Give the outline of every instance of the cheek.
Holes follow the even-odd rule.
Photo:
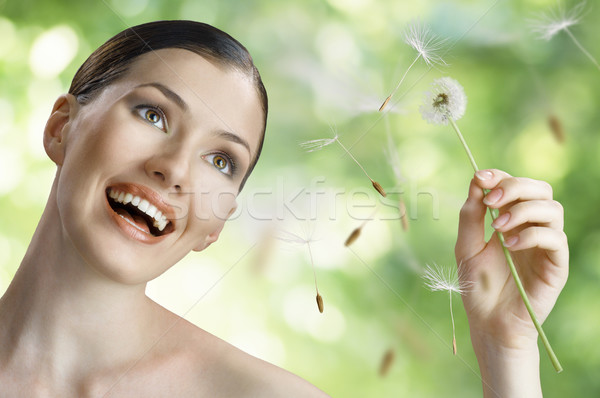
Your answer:
[[[194,196],[194,210],[196,218],[200,220],[216,222],[225,221],[236,207],[236,196],[237,192],[232,188],[228,190],[223,189],[223,186],[214,185],[209,188],[204,187],[203,189],[198,187]]]

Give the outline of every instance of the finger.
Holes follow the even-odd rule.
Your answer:
[[[547,182],[521,177],[510,177],[502,180],[484,197],[483,202],[490,207],[495,208],[499,208],[516,201],[539,200],[552,200],[552,188]]]
[[[458,264],[469,259],[481,251],[485,246],[485,219],[486,207],[482,201],[484,195],[482,190],[473,178],[471,182],[467,199],[460,211],[458,231],[458,236],[455,248],[455,252]]]
[[[510,236],[505,240],[504,245],[511,251],[516,251],[534,248],[545,250],[549,260],[559,267],[568,266],[568,249],[567,238],[565,234],[562,230],[558,230],[545,227],[532,226],[522,230],[516,235]]]
[[[502,209],[501,214],[492,224],[495,229],[502,232],[506,232],[511,230],[526,223],[539,224],[553,229],[562,230],[564,225],[563,216],[563,208],[561,204],[552,200],[529,200],[531,201],[520,202],[511,206],[506,209]]]

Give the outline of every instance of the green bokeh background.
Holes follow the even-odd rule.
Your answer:
[[[74,72],[91,51],[112,35],[129,26],[156,19],[195,19],[213,24],[242,41],[254,56],[270,95],[270,115],[263,157],[239,199],[240,208],[216,245],[203,253],[194,253],[148,286],[148,294],[166,307],[233,344],[304,377],[335,397],[475,397],[481,395],[477,364],[470,345],[466,317],[458,299],[454,302],[459,356],[452,356],[447,294],[427,291],[419,274],[427,263],[454,267],[453,251],[459,212],[473,171],[450,127],[428,125],[417,112],[423,93],[435,77],[452,76],[464,86],[469,100],[466,115],[458,122],[480,165],[551,182],[556,199],[563,204],[571,254],[570,279],[544,328],[565,370],[557,375],[542,349],[541,372],[545,397],[600,396],[600,347],[597,343],[600,330],[600,218],[596,215],[600,202],[598,155],[600,151],[600,72],[563,33],[548,42],[535,39],[527,27],[527,19],[555,4],[550,0],[450,1],[334,0],[276,1],[118,0],[94,1],[0,0],[0,279],[0,293],[6,289],[24,253],[43,208],[55,171],[41,144],[43,126],[56,97],[67,90]],[[419,60],[394,98],[394,111],[383,116],[375,111],[416,56],[401,38],[407,23],[418,17],[446,40],[446,67],[430,70]],[[332,127],[375,180],[393,193],[382,201],[356,165],[335,145],[308,154],[297,145],[306,140],[330,137]],[[600,57],[600,6],[590,0],[583,20],[571,30],[591,53]],[[326,312],[318,314],[307,246],[265,238],[274,229],[314,238],[310,245]],[[404,179],[399,185],[384,154],[388,131],[394,138]],[[378,210],[350,251],[342,245],[348,234],[372,213],[376,203]],[[395,359],[386,378],[378,375],[379,362],[387,349],[394,349]],[[410,228],[404,232],[394,207],[400,197],[406,202]],[[560,121],[566,138],[561,143],[548,126],[550,114]]]

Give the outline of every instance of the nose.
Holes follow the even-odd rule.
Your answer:
[[[188,190],[190,165],[184,150],[180,148],[173,148],[165,147],[156,153],[147,160],[145,166],[145,170],[148,176],[154,180],[159,182],[165,189],[173,189],[177,192]]]

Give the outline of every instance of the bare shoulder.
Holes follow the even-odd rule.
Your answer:
[[[176,327],[171,330],[168,345],[173,353],[177,353],[177,368],[184,371],[176,373],[176,377],[183,377],[187,380],[178,380],[184,385],[189,385],[189,390],[194,392],[193,396],[210,396],[278,398],[310,397],[325,398],[329,396],[307,381],[292,373],[251,355],[186,321],[181,319]]]

